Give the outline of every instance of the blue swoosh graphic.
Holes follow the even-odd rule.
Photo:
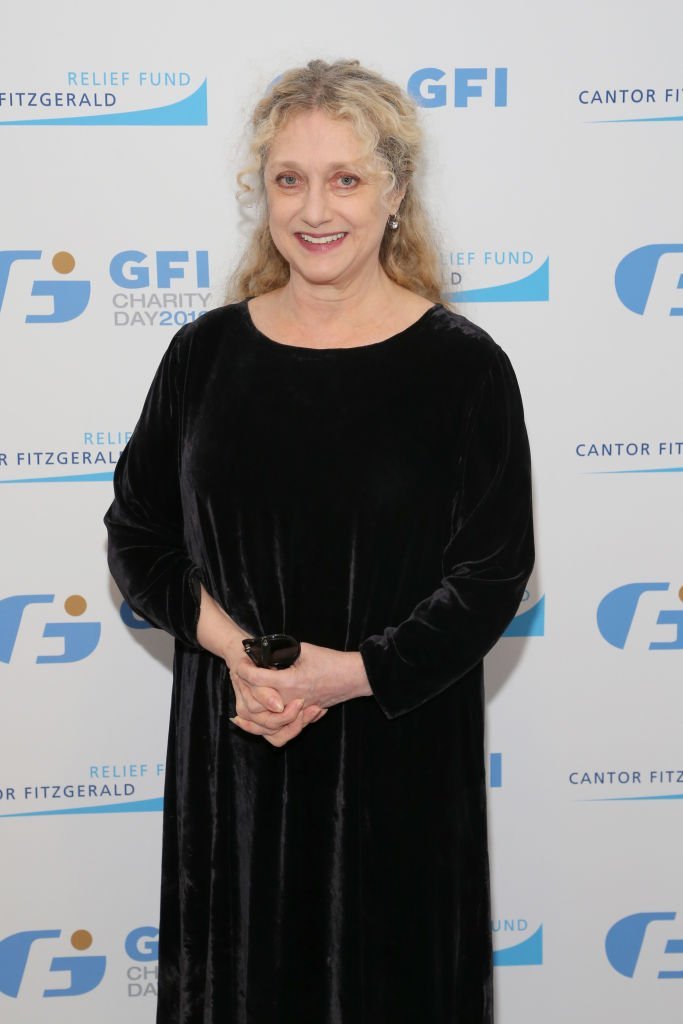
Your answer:
[[[55,126],[84,125],[105,125],[192,126],[208,124],[207,105],[207,80],[205,79],[195,92],[174,103],[135,111],[54,118],[28,119],[5,121],[0,121],[0,125],[51,125]]]
[[[549,301],[549,256],[537,269],[526,276],[517,280],[494,286],[444,293],[444,299],[455,303],[466,302],[506,302]]]
[[[613,475],[636,474],[650,474],[673,473],[678,473],[683,472],[683,467],[664,467],[660,468],[628,469],[623,470],[585,471],[585,475]]]
[[[618,123],[632,123],[655,122],[668,122],[683,121],[683,116],[661,116],[657,117],[624,118],[616,119],[605,119],[585,122],[595,124]]]
[[[514,618],[503,633],[503,637],[532,637],[544,635],[545,621],[545,594],[536,604],[526,611],[519,614]]]
[[[543,927],[541,924],[536,932],[522,942],[512,946],[494,950],[493,957],[494,966],[508,966],[539,965],[543,964]]]
[[[92,814],[126,813],[131,812],[158,812],[163,810],[163,797],[142,800],[92,806],[28,812],[19,812],[0,815],[0,818],[10,818],[44,816],[54,816]]]
[[[101,482],[113,480],[113,471],[106,472],[55,476],[28,478],[19,478],[7,480],[0,480],[0,484],[48,483],[51,482]]]
[[[583,799],[579,798],[578,802],[625,802],[650,801],[683,800],[683,793],[679,794],[674,794],[643,796],[621,797],[597,798],[587,798]]]

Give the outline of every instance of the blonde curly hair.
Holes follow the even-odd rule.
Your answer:
[[[227,299],[235,302],[283,287],[289,279],[289,265],[276,248],[270,235],[264,185],[264,169],[271,143],[278,130],[294,115],[305,111],[320,110],[332,117],[348,120],[365,148],[366,154],[387,178],[387,193],[406,188],[400,210],[400,227],[398,231],[385,230],[378,258],[389,278],[398,284],[436,303],[441,302],[442,281],[439,266],[438,250],[426,212],[414,188],[414,178],[422,152],[422,135],[415,104],[401,88],[353,60],[341,60],[331,63],[314,59],[304,67],[291,69],[276,80],[257,105],[251,119],[250,162],[238,173],[239,199],[259,208],[258,219],[247,248],[230,282]]]

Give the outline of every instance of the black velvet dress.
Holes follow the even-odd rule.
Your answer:
[[[437,305],[410,327],[385,341],[349,349],[310,349],[271,341],[254,327],[245,302],[212,311],[179,331],[162,360],[135,431],[116,469],[114,502],[107,515],[112,573],[133,609],[177,638],[164,815],[158,1024],[491,1024],[492,1015],[491,952],[483,734],[482,659],[516,612],[533,560],[528,448],[519,393],[508,359],[480,328]],[[235,705],[226,665],[196,645],[199,581],[249,633],[285,631],[313,644],[361,652],[374,695],[339,704],[282,749],[229,723]]]

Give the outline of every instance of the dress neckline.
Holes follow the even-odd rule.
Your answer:
[[[442,308],[440,304],[436,303],[430,307],[416,320],[405,328],[391,336],[376,342],[353,346],[340,346],[319,348],[299,345],[277,341],[265,334],[256,327],[248,307],[249,299],[243,299],[240,304],[245,321],[253,336],[262,342],[274,348],[299,353],[310,353],[314,355],[336,354],[375,350],[381,350],[405,339],[422,327],[425,321],[433,315],[435,310]]]

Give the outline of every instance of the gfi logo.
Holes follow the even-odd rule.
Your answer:
[[[667,635],[667,639],[651,639],[648,645],[648,650],[683,650],[683,609],[660,608],[660,598],[655,602],[640,601],[646,594],[670,591],[670,584],[665,582],[634,582],[618,587],[606,595],[599,604],[597,612],[597,624],[602,637],[610,644],[619,649],[624,649],[632,629],[637,611],[647,603],[650,613],[650,630],[655,630],[657,626],[665,626],[670,628],[666,634],[661,631],[662,636]],[[683,586],[678,592],[678,599],[683,602]],[[645,618],[645,612],[640,617]]]
[[[88,305],[90,294],[90,282],[86,280],[64,280],[66,276],[71,274],[75,267],[75,259],[71,253],[61,251],[52,256],[51,264],[53,269],[62,278],[49,279],[37,278],[32,281],[31,295],[51,298],[53,309],[48,313],[28,313],[25,317],[25,323],[62,323],[73,320],[82,314]],[[18,262],[41,260],[42,250],[0,250],[0,312],[3,305],[12,266]]]
[[[683,938],[670,938],[670,926],[662,923],[676,920],[676,912],[649,912],[632,914],[616,922],[607,933],[605,944],[607,959],[615,971],[628,978],[634,978],[646,937],[649,944],[657,949],[652,948],[653,953],[683,955]],[[674,970],[660,969],[656,975],[657,979],[672,979],[683,980],[683,969]],[[677,966],[683,968],[683,961],[679,961]]]
[[[97,622],[70,621],[47,621],[42,631],[42,638],[59,638],[62,642],[62,650],[57,653],[39,653],[34,660],[38,664],[72,663],[85,659],[96,649],[101,633],[101,624]],[[25,610],[31,606],[53,604],[55,594],[28,594],[10,596],[0,601],[0,662],[10,664],[24,615]],[[68,597],[64,602],[64,610],[71,619],[79,619],[87,609],[87,602],[81,595],[75,594]]]
[[[98,986],[103,979],[106,967],[106,957],[101,955],[84,955],[83,951],[89,949],[93,941],[92,935],[87,930],[77,930],[71,936],[69,945],[81,955],[53,956],[49,968],[50,972],[68,974],[68,983],[67,987],[45,988],[42,994],[45,998],[81,995],[91,991]],[[61,936],[61,930],[20,931],[0,941],[0,992],[12,998],[18,997],[28,960],[34,943],[44,940],[58,940]]]
[[[159,289],[167,289],[171,287],[174,280],[189,280],[199,288],[209,288],[210,280],[208,250],[197,250],[192,256],[188,250],[159,250],[153,254],[153,271],[147,266],[148,254],[138,250],[125,250],[113,256],[109,268],[111,280],[117,287],[127,289],[139,289],[154,286]],[[194,274],[193,278],[186,272],[185,264],[194,263]]]
[[[683,244],[650,244],[631,251],[618,264],[615,274],[615,286],[618,297],[626,308],[639,315],[652,310],[666,316],[683,316]]]
[[[52,956],[49,962],[45,961],[41,972],[39,952],[33,952],[34,948],[41,949],[43,942],[51,943],[46,949],[53,949],[56,941],[61,939],[62,951],[65,944],[61,930],[28,930],[16,933],[0,941],[0,993],[11,998],[18,998],[23,990],[31,988],[32,984],[38,984],[43,998],[83,995],[95,989],[103,980],[107,965],[107,956],[85,953],[93,945],[93,936],[88,930],[75,930],[68,941],[76,954]],[[134,928],[126,937],[124,945],[126,955],[132,963],[127,972],[128,978],[134,980],[129,986],[129,994],[141,994],[142,986],[137,979],[144,979],[155,969],[136,965],[146,965],[158,960],[158,929],[150,926]],[[63,975],[68,983],[59,987],[43,987],[47,979],[34,983],[34,977],[40,977],[43,972]],[[25,972],[30,959],[32,964],[31,978],[25,980]]]
[[[178,280],[194,287],[208,289],[210,282],[208,250],[158,250],[149,254],[133,248],[116,253],[109,262],[109,276],[114,286],[127,291],[150,288],[171,289]],[[81,315],[87,307],[91,296],[91,281],[66,279],[74,270],[76,263],[74,256],[64,250],[53,255],[51,262],[52,270],[61,277],[33,279],[30,285],[30,296],[52,299],[52,310],[26,313],[24,322],[30,324],[52,324],[72,321]],[[0,313],[4,304],[10,278],[19,273],[20,266],[27,261],[40,261],[43,255],[42,250],[0,250]]]
[[[412,72],[407,84],[407,91],[421,107],[442,107],[447,105],[449,86],[445,81],[447,72],[441,69],[433,67],[425,67]],[[481,83],[489,83],[489,70],[485,67],[458,67],[453,70],[452,105],[457,108],[467,108],[471,98],[481,98],[484,94],[484,87]],[[506,107],[508,100],[508,67],[495,67],[492,75],[493,83],[486,90],[495,107]]]

